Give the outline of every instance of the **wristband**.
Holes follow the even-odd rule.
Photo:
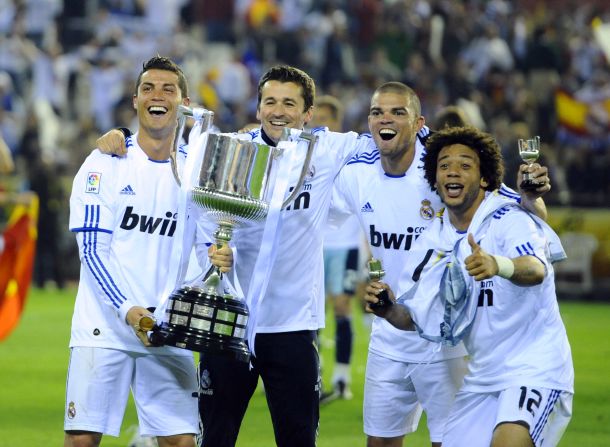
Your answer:
[[[492,255],[496,262],[498,266],[498,271],[497,275],[505,279],[509,279],[513,276],[515,268],[514,264],[512,260],[506,257],[498,255]]]
[[[123,127],[117,129],[117,130],[121,131],[125,139],[132,136],[132,135],[131,131],[127,128]]]

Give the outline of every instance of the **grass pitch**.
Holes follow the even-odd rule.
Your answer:
[[[0,447],[42,447],[63,445],[63,410],[70,326],[75,290],[61,291],[32,289],[20,325],[0,346]],[[610,305],[597,303],[561,302],[560,306],[571,344],[575,367],[575,379],[574,415],[560,446],[565,447],[610,447],[610,396],[608,382],[610,367],[610,329]],[[318,443],[320,447],[352,447],[365,445],[365,437],[362,431],[362,393],[368,334],[363,325],[360,313],[354,315],[355,345],[353,368],[353,399],[349,401],[336,401],[322,408]],[[263,393],[258,391],[252,400],[238,440],[238,447],[270,447],[274,445],[272,428]],[[105,437],[101,445],[108,447],[126,447],[131,436],[127,429],[137,423],[133,405],[131,401],[124,418],[122,434],[119,438]],[[329,383],[333,359],[332,348],[333,320],[328,318],[328,327],[322,335],[322,349],[325,383]],[[418,432],[407,437],[405,445],[410,447],[429,446],[425,422],[422,418]]]

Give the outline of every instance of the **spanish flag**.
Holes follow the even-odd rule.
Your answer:
[[[607,122],[605,125],[601,120],[596,119],[596,115],[601,112],[601,116],[610,116],[610,99],[603,99],[595,103],[589,103],[579,100],[566,90],[558,89],[555,94],[555,101],[557,117],[559,125],[577,135],[586,136],[592,134],[591,128],[598,126],[606,126],[610,132]]]
[[[6,338],[17,325],[24,307],[33,271],[37,232],[37,224],[39,203],[37,196],[33,195],[28,204],[18,204],[13,208],[3,235],[4,241],[4,248],[0,256],[0,341]]]

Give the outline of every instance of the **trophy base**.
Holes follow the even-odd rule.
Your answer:
[[[248,362],[250,358],[250,353],[245,341],[247,320],[249,315],[246,305],[242,301],[206,293],[203,289],[192,287],[183,287],[173,292],[168,301],[166,312],[166,320],[154,328],[150,337],[152,344],[167,345],[202,353],[227,355],[239,361]]]
[[[525,179],[519,185],[521,190],[526,191],[533,191],[537,189],[538,187],[542,186],[541,184],[530,179]]]

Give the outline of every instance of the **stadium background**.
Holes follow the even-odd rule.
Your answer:
[[[18,345],[25,355],[36,353],[46,340],[21,333],[53,326],[42,313],[50,301],[63,300],[59,308],[69,313],[79,266],[74,238],[67,230],[68,198],[73,174],[94,146],[95,138],[112,127],[129,125],[135,131],[131,98],[134,82],[143,62],[155,54],[168,55],[181,64],[187,76],[192,100],[216,112],[215,124],[223,131],[231,131],[255,120],[257,78],[271,65],[280,61],[303,68],[315,78],[319,94],[328,93],[339,97],[346,109],[344,128],[366,132],[369,100],[374,87],[387,80],[401,80],[414,88],[422,99],[423,113],[430,123],[443,105],[460,105],[474,124],[494,134],[501,144],[507,165],[507,183],[511,186],[518,163],[516,138],[541,135],[543,146],[541,161],[550,168],[553,189],[545,198],[550,208],[550,222],[563,237],[573,262],[558,270],[560,299],[609,302],[610,285],[610,184],[607,174],[610,170],[610,6],[607,1],[535,0],[326,0],[0,0],[0,132],[16,160],[16,173],[0,177],[0,192],[35,191],[40,201],[31,304],[26,305],[23,324],[0,348],[5,387],[13,380],[14,364],[30,364],[15,354]],[[583,338],[589,349],[597,348],[600,359],[608,358],[608,349],[593,342],[594,329]],[[21,409],[22,400],[6,402],[0,390],[0,410]],[[57,319],[66,338],[52,341],[66,346],[69,315]],[[607,328],[608,308],[601,305],[596,318]],[[14,208],[6,204],[0,213],[3,228]],[[580,373],[577,362],[577,380],[593,379],[595,368]],[[590,418],[607,421],[608,407],[603,414],[591,413]],[[61,379],[51,386],[64,386]]]

